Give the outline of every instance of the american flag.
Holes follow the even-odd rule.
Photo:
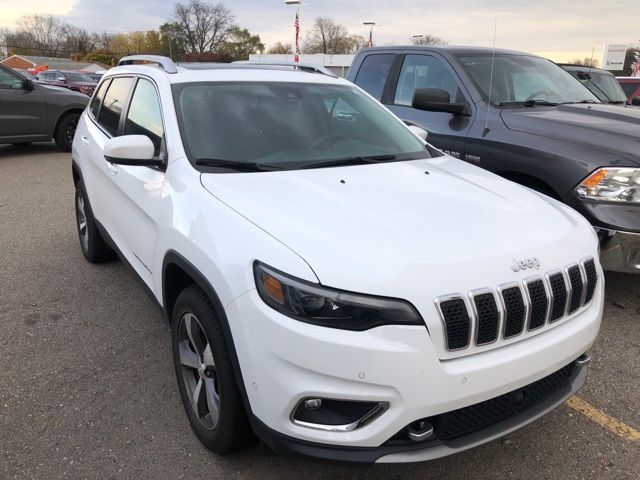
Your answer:
[[[369,47],[373,47],[373,35],[372,37],[373,32],[373,28],[370,29],[369,42]]]
[[[299,13],[300,12],[296,11],[295,22],[294,20],[295,36],[295,45],[294,60],[295,62],[299,62],[299,57],[300,53],[299,46],[299,38],[300,28],[299,17]]]

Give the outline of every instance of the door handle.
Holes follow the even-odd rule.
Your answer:
[[[108,171],[112,174],[117,174],[119,170],[118,166],[107,161],[105,161],[105,165]]]
[[[88,145],[90,144],[90,140],[85,136],[84,135],[80,137],[80,138],[83,144]]]

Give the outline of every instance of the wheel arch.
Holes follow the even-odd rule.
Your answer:
[[[51,133],[51,137],[55,136],[56,133],[62,119],[66,116],[73,113],[77,113],[79,115],[83,114],[84,108],[76,107],[72,107],[67,109],[60,112],[55,121],[53,125],[53,130]]]
[[[248,417],[253,417],[243,378],[231,330],[224,308],[216,291],[203,274],[188,260],[176,251],[169,250],[164,257],[162,267],[162,303],[165,317],[171,326],[171,317],[175,303],[180,292],[185,288],[191,285],[196,285],[203,290],[211,302],[223,329],[226,344],[229,351],[234,372],[243,400]]]

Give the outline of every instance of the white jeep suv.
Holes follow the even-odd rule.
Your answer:
[[[166,57],[129,57],[105,74],[78,126],[72,149],[78,234],[83,254],[91,263],[110,259],[115,252],[134,269],[170,323],[176,376],[187,416],[196,436],[218,454],[233,451],[256,435],[274,449],[343,461],[396,462],[428,460],[472,447],[519,428],[558,406],[586,382],[587,350],[598,334],[603,305],[603,281],[596,234],[587,221],[565,205],[437,151],[361,89],[321,68],[304,65],[176,65]]]

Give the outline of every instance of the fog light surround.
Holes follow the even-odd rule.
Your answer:
[[[291,421],[296,425],[319,430],[335,432],[346,432],[355,430],[369,424],[389,409],[389,402],[342,400],[313,397],[307,397],[297,403],[291,414]]]

